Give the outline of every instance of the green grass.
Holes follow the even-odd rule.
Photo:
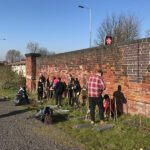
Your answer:
[[[70,120],[65,122],[60,122],[55,125],[60,128],[65,132],[71,136],[71,138],[79,142],[80,143],[84,144],[85,149],[89,150],[100,149],[114,149],[118,150],[122,149],[126,150],[135,149],[145,148],[144,149],[148,148],[148,146],[150,146],[149,140],[150,142],[150,131],[149,129],[149,134],[141,129],[135,127],[131,127],[126,125],[121,122],[117,122],[119,123],[113,121],[107,122],[115,124],[115,126],[113,129],[109,129],[102,132],[95,131],[91,130],[91,126],[90,128],[76,129],[72,129],[73,126],[77,124],[84,123],[86,122],[83,120]],[[125,117],[124,121],[128,121],[128,116],[122,116]]]
[[[17,94],[17,90],[10,90],[0,89],[0,98],[4,98],[8,100],[13,100],[16,94]]]
[[[11,68],[9,67],[11,66],[0,66],[0,72],[1,76],[0,81],[0,89],[7,89],[5,90],[12,89],[10,90],[16,89],[16,90],[21,86],[25,85],[25,78],[21,76],[23,75],[19,75],[15,72],[13,72]]]
[[[120,117],[119,116],[118,121],[111,120],[106,123],[115,124],[114,128],[109,129],[102,132],[92,130],[92,127],[90,127],[79,129],[73,129],[72,127],[75,125],[85,123],[90,123],[90,120],[86,121],[83,119],[67,119],[67,118],[80,116],[84,116],[86,113],[86,107],[82,107],[78,110],[79,109],[73,109],[69,106],[68,105],[68,99],[64,99],[63,102],[63,107],[60,109],[66,109],[70,110],[68,114],[61,115],[59,114],[54,114],[54,122],[52,126],[56,127],[60,129],[65,133],[74,141],[75,141],[84,147],[84,149],[89,150],[138,150],[143,147],[143,150],[147,150],[150,146],[150,119],[145,118],[138,116],[137,116],[124,115]],[[36,107],[30,106],[31,110],[31,113],[35,113],[37,111],[34,109],[42,108],[47,105],[50,104],[56,105],[54,100],[49,100],[44,104],[38,107]],[[97,111],[96,113],[96,117],[97,125],[99,122],[99,116]],[[35,99],[37,99],[37,95],[30,95],[30,98]],[[4,92],[6,95],[15,92],[6,91],[5,92]],[[28,106],[23,106],[26,107],[30,107]]]
[[[109,129],[102,132],[92,130],[92,127],[90,127],[79,129],[73,129],[72,127],[75,125],[85,123],[90,123],[90,120],[86,121],[83,119],[65,119],[68,117],[73,117],[84,116],[86,113],[86,109],[87,108],[83,107],[78,110],[79,109],[73,109],[69,106],[68,105],[68,99],[64,99],[63,102],[63,107],[60,109],[66,109],[70,110],[68,114],[61,115],[59,114],[55,114],[54,117],[54,122],[53,126],[54,126],[60,129],[70,136],[71,139],[77,142],[81,145],[87,150],[108,150],[112,149],[117,150],[134,150],[132,149],[139,150],[140,148],[147,149],[150,145],[150,119],[145,118],[141,118],[141,127],[140,124],[140,116],[136,116],[124,115],[120,117],[119,117],[117,122],[113,120],[106,122],[111,124],[115,124],[114,128]],[[55,101],[54,100],[50,100],[41,107],[43,107],[49,104],[51,104],[55,105]],[[96,117],[97,125],[99,122],[99,116],[97,111],[96,113]]]

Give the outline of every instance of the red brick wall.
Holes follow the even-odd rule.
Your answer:
[[[28,90],[30,91],[34,91],[36,87],[36,58],[40,56],[39,54],[29,53],[31,54],[26,54],[26,85]]]
[[[47,79],[48,76],[51,80],[53,75],[61,78],[68,83],[68,74],[72,74],[74,78],[78,78],[82,86],[88,80],[89,76],[95,73],[97,69],[102,68],[104,72],[104,80],[107,88],[105,92],[112,96],[114,91],[116,91],[118,85],[122,85],[122,91],[127,99],[128,101],[128,105],[125,105],[124,111],[133,114],[139,113],[139,110],[143,115],[142,111],[148,111],[142,108],[148,108],[150,104],[150,39],[143,39],[132,42],[109,46],[103,46],[87,49],[70,52],[59,54],[45,58],[37,58],[36,63],[36,84],[39,77],[39,73],[42,72]],[[145,114],[150,117],[150,111],[143,114]]]

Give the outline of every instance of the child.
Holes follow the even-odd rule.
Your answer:
[[[44,102],[42,101],[43,93],[43,88],[42,79],[39,79],[38,84],[38,99],[40,102]]]
[[[73,89],[74,83],[74,79],[71,74],[69,75],[70,79],[69,77],[68,90],[69,104],[71,107],[73,103]]]
[[[105,114],[107,118],[111,115],[112,116],[114,116],[115,108],[114,100],[109,98],[109,97],[106,93],[104,96],[104,100],[106,101],[103,101],[104,105],[104,114]],[[110,110],[111,110],[111,111],[110,112]]]
[[[64,87],[62,81],[61,83],[61,79],[59,76],[58,81],[56,84],[55,89],[54,87],[56,94],[56,105],[58,105],[58,102],[60,107],[62,106],[62,94],[64,90]]]
[[[74,80],[73,93],[73,97],[72,108],[74,105],[74,101],[79,109],[79,96],[81,91],[81,87],[79,82],[77,77],[75,81]]]

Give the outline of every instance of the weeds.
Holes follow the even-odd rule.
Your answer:
[[[90,123],[90,120],[86,121],[84,120],[86,119],[70,119],[73,117],[85,116],[86,114],[86,108],[87,107],[83,106],[79,109],[71,108],[68,104],[68,99],[63,99],[63,107],[60,109],[66,109],[70,110],[68,114],[54,114],[54,122],[53,126],[54,126],[60,129],[70,136],[72,140],[77,142],[83,146],[85,150],[111,150],[109,149],[116,150],[130,150],[143,148],[144,149],[148,149],[150,145],[149,140],[150,142],[150,134],[149,130],[150,124],[150,119],[142,118],[141,125],[140,127],[139,119],[140,121],[140,116],[135,116],[135,117],[127,115],[123,115],[117,119],[119,120],[117,121],[111,120],[106,123],[111,124],[115,124],[114,128],[109,129],[102,132],[100,132],[92,130],[93,126],[91,127],[84,128],[80,129],[73,129],[73,125],[74,126],[78,124]],[[41,106],[43,107],[49,104],[54,105],[55,105],[55,101],[51,99],[44,104]],[[100,122],[98,113],[97,111],[95,115],[96,117],[96,122]],[[138,123],[138,126],[134,125]],[[141,128],[143,127],[141,126],[145,127],[147,128]]]
[[[16,74],[18,73],[13,72],[9,66],[0,66],[0,72],[1,76],[0,81],[0,89],[6,89],[6,90],[10,89],[12,90],[17,89],[21,86],[25,85],[25,78],[20,75]]]
[[[55,113],[53,117],[54,118],[54,122],[51,126],[50,128],[43,126],[40,132],[42,132],[43,137],[46,129],[46,133],[51,132],[51,128],[58,128],[68,135],[66,136],[69,137],[74,141],[78,143],[85,149],[88,150],[139,150],[140,148],[144,149],[148,149],[150,146],[150,119],[149,119],[139,116],[121,115],[123,116],[119,117],[117,121],[111,120],[110,120],[106,123],[111,124],[115,124],[114,128],[108,129],[102,132],[92,130],[93,126],[91,127],[84,128],[80,129],[73,129],[73,125],[74,126],[78,124],[90,123],[90,120],[86,121],[84,120],[86,119],[70,119],[73,117],[85,116],[86,114],[86,106],[83,106],[79,108],[81,109],[71,108],[68,104],[68,99],[63,99],[63,106],[61,109],[69,110],[69,113],[65,114],[63,114]],[[39,109],[44,107],[47,105],[52,104],[50,105],[55,105],[55,101],[51,99],[49,101],[47,100],[46,99],[44,104],[39,106],[22,106],[25,107],[30,107],[30,113],[34,113]],[[98,125],[99,122],[99,115],[97,111],[95,115],[96,117],[96,121]],[[37,95],[29,95],[29,97],[33,99],[37,99]],[[5,94],[9,94],[14,92],[15,91],[10,92],[10,91],[5,92]],[[59,132],[54,140],[57,140],[59,136]],[[65,142],[66,145],[66,139],[64,142]],[[54,108],[57,109],[59,108]]]

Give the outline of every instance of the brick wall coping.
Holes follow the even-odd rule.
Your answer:
[[[27,57],[30,57],[28,56],[35,57],[40,57],[42,55],[38,53],[29,53],[24,55]]]
[[[128,45],[138,43],[143,43],[150,42],[150,37],[148,38],[138,39],[131,41],[127,41],[121,42],[117,44],[114,45],[121,46]]]
[[[66,54],[64,55],[69,54],[67,55],[74,53],[78,53],[82,52],[80,53],[84,52],[82,53],[90,51],[97,49],[97,50],[102,49],[115,49],[117,47],[122,47],[122,46],[134,44],[139,43],[143,43],[150,42],[150,38],[142,38],[144,39],[139,39],[131,41],[127,41],[113,44],[109,46],[107,45],[108,46],[104,45],[96,46],[91,48],[87,48],[78,50],[75,50],[67,52],[60,53],[53,55],[47,57],[51,58],[55,57],[54,58],[60,55],[63,55]],[[28,54],[25,55],[28,56]],[[30,54],[32,54],[31,52]],[[33,54],[35,54],[34,52]]]
[[[25,61],[19,61],[21,62],[16,62],[7,64],[7,65],[14,66],[25,65]]]

